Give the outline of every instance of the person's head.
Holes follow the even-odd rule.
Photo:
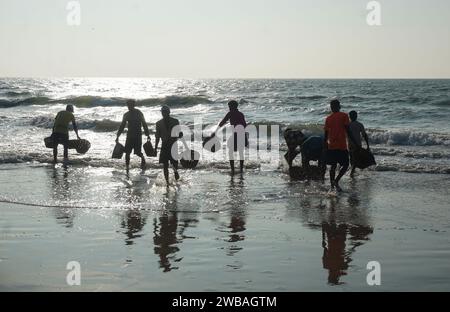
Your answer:
[[[238,102],[234,100],[232,100],[228,102],[228,106],[231,112],[232,111],[237,110],[238,108]]]
[[[74,112],[74,108],[72,104],[71,106],[70,104],[66,106],[66,111],[73,113]]]
[[[170,116],[170,108],[167,106],[162,106],[161,111],[161,115],[162,113],[163,118],[166,118]]]
[[[351,120],[352,121],[356,121],[358,116],[357,112],[355,111],[351,111],[349,112],[349,116]]]
[[[133,110],[134,109],[136,105],[136,101],[132,99],[130,99],[126,101],[127,106],[129,110]]]
[[[332,101],[331,99],[330,105],[331,111],[335,113],[335,112],[339,112],[341,107],[339,100],[335,99],[333,99]]]

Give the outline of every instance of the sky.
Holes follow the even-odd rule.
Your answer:
[[[381,0],[381,26],[369,26],[366,21],[368,0],[114,0],[79,0],[81,17],[79,26],[68,25],[67,18],[71,11],[67,10],[68,0],[0,0],[0,77],[138,77],[209,78],[450,78],[450,0]]]

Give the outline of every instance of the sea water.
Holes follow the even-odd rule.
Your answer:
[[[450,80],[186,80],[164,79],[93,79],[0,79],[0,290],[146,290],[158,291],[187,290],[255,291],[342,290],[450,290],[449,214],[450,104]],[[161,167],[155,158],[147,158],[147,170],[140,170],[139,158],[134,157],[130,171],[124,169],[124,160],[111,160],[116,133],[126,108],[126,98],[134,98],[145,115],[154,140],[155,122],[160,119],[160,105],[169,105],[175,118],[193,130],[201,118],[207,133],[226,115],[228,99],[237,99],[248,122],[254,125],[278,125],[280,144],[279,159],[274,167],[262,158],[247,160],[244,174],[231,176],[227,160],[201,149],[201,141],[196,148],[203,154],[197,170],[180,170],[181,180],[166,187]],[[358,110],[360,121],[366,126],[377,163],[376,167],[357,173],[356,180],[345,176],[342,181],[343,193],[328,197],[328,182],[290,180],[281,159],[286,149],[281,132],[290,125],[299,128],[309,134],[322,133],[324,119],[329,112],[329,98],[341,99],[343,111]],[[92,143],[91,151],[82,156],[70,151],[70,166],[51,165],[52,152],[44,147],[43,138],[49,135],[57,112],[64,109],[67,104],[73,104],[81,136]],[[71,286],[66,283],[67,265],[72,260],[81,264],[81,286]],[[368,262],[377,261],[381,266],[381,286],[370,287],[366,281]]]

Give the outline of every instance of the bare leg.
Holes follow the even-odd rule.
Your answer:
[[[339,185],[339,183],[340,179],[344,176],[347,171],[349,166],[347,165],[342,167],[341,167],[340,171],[338,175],[335,180],[335,186],[338,191],[342,191],[342,190]]]
[[[309,163],[308,159],[302,157],[302,166],[303,168],[307,168],[309,167]]]
[[[57,143],[53,148],[53,154],[54,162],[56,165],[57,161],[58,147]]]
[[[296,147],[290,147],[288,151],[284,156],[287,162],[288,162],[289,168],[293,167],[292,166],[293,161],[295,158],[300,152],[299,153],[296,149]]]
[[[67,162],[68,160],[68,145],[66,144],[64,144],[64,161]]]
[[[142,154],[138,155],[141,159],[141,169],[145,169],[146,165],[146,161],[144,155],[141,153]]]
[[[243,173],[244,165],[244,160],[240,160],[240,173]]]
[[[353,179],[355,172],[356,168],[353,164],[352,166],[350,175]]]
[[[292,164],[292,162],[290,160],[289,152],[286,152],[284,156],[284,157],[287,162],[289,166],[290,168]]]
[[[130,162],[130,153],[126,153],[125,159],[126,163],[126,167],[129,168]]]
[[[331,188],[334,189],[335,187],[335,179],[336,169],[337,165],[335,164],[331,166],[330,171],[330,180]]]
[[[180,177],[178,171],[178,163],[174,161],[173,163],[172,161],[172,164],[174,172],[175,179],[178,181]]]
[[[320,178],[321,178],[323,182],[325,178],[326,169],[326,165],[324,161],[320,160],[319,163],[320,174]]]
[[[164,176],[168,187],[169,185],[169,165],[167,161],[165,164],[164,162],[164,166],[163,168]]]
[[[235,172],[234,161],[234,160],[230,160],[231,174],[235,175],[234,174]]]

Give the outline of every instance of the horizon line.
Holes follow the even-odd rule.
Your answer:
[[[15,79],[19,78],[24,79],[95,79],[165,79],[202,80],[450,80],[450,76],[448,77],[379,77],[373,78],[375,77],[167,77],[145,76],[78,76],[73,76],[2,76],[0,79]]]

